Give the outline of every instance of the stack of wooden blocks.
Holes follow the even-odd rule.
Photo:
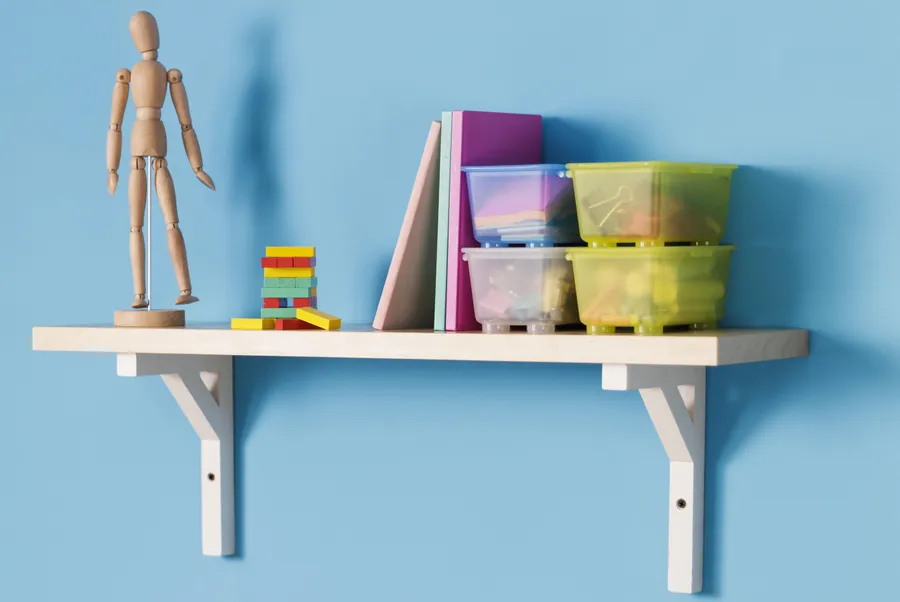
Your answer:
[[[232,320],[232,329],[247,330],[298,330],[311,329],[336,330],[340,328],[340,319],[317,310],[317,288],[315,247],[266,247],[266,256],[261,259],[261,264],[264,271],[264,286],[262,290],[263,307],[260,318],[236,318]]]

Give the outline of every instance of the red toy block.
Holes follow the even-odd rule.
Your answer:
[[[277,298],[263,298],[263,308],[278,308],[282,307],[280,303],[281,303],[281,299]]]
[[[310,307],[315,308],[317,307],[317,297],[312,297],[310,298],[293,298],[293,307],[296,308]]]
[[[293,267],[293,258],[275,258],[277,263],[276,267],[281,268],[289,268]]]
[[[294,257],[293,260],[293,267],[315,267],[316,263],[315,257],[310,258],[306,258]]]
[[[275,319],[275,329],[278,330],[308,330],[306,329],[318,330],[318,328],[312,325],[297,319]]]
[[[273,268],[278,267],[277,262],[278,258],[274,257],[262,257],[261,260],[261,268]]]

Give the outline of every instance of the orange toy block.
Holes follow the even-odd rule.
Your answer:
[[[317,298],[314,296],[306,298],[292,298],[293,304],[291,305],[295,308],[299,308],[310,307],[317,308]]]
[[[297,308],[296,313],[298,319],[313,325],[324,330],[336,330],[340,329],[341,319],[311,307],[305,308]]]
[[[316,327],[310,324],[297,319],[275,319],[275,330],[303,330],[316,329]]]

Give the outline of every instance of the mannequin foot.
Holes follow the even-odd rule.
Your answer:
[[[191,295],[191,291],[186,289],[185,291],[181,291],[181,295],[176,299],[175,304],[178,305],[185,305],[194,303],[200,300],[196,297]]]
[[[148,308],[149,304],[143,295],[135,295],[134,299],[132,303],[132,308],[137,309]]]

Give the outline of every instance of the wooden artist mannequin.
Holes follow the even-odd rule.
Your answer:
[[[130,144],[131,156],[128,191],[130,215],[130,253],[134,296],[132,308],[148,308],[145,267],[144,217],[147,201],[147,176],[145,169],[149,161],[155,172],[155,187],[166,225],[167,243],[180,293],[174,304],[183,305],[199,301],[192,293],[184,239],[179,227],[174,184],[167,166],[167,136],[160,116],[168,88],[180,123],[184,147],[197,179],[215,191],[213,180],[204,171],[198,139],[192,125],[188,102],[180,70],[167,70],[158,62],[159,36],[157,22],[151,14],[141,11],[132,16],[129,26],[134,43],[143,58],[132,70],[122,69],[117,72],[113,94],[110,127],[107,137],[108,190],[112,196],[116,191],[122,144],[122,124],[130,87],[136,113]]]

